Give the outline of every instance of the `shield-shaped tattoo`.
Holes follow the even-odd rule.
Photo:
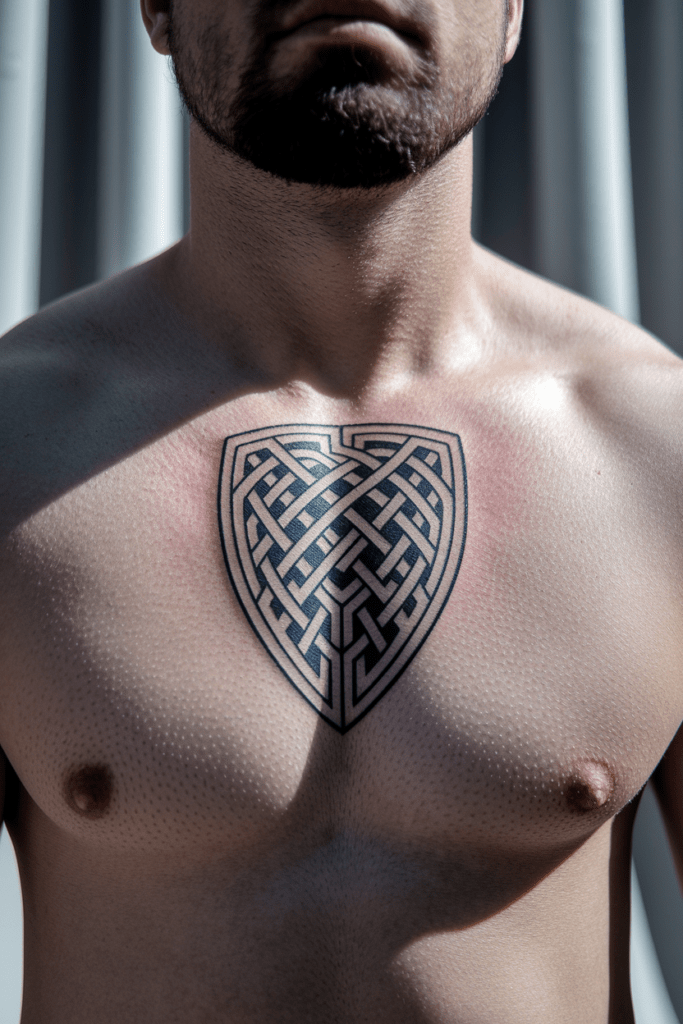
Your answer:
[[[328,723],[343,734],[355,725],[393,685],[425,641],[449,597],[463,558],[467,517],[467,481],[462,445],[457,434],[415,426],[384,424],[329,426],[291,424],[246,432],[226,438],[221,465],[218,497],[220,529],[226,564],[235,593],[254,632],[288,680]]]

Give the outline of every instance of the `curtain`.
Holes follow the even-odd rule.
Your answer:
[[[648,329],[683,356],[683,5],[680,0],[527,0],[523,40],[487,117],[475,131],[474,237],[502,256],[588,296]],[[151,50],[134,0],[0,0],[0,333],[57,297],[150,256],[178,239],[188,224],[187,127],[166,61]],[[683,1019],[683,905],[655,800],[646,788],[635,829],[631,973],[637,1024],[676,1024]],[[18,1024],[21,995],[21,913],[11,844],[3,832],[0,857],[0,1024]]]

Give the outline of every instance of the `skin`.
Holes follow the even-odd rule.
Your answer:
[[[681,501],[683,379],[680,360],[648,335],[592,304],[513,267],[474,244],[470,236],[471,142],[468,138],[424,174],[381,190],[324,191],[279,180],[216,148],[192,129],[192,230],[183,241],[151,262],[53,305],[6,335],[0,351],[0,742],[7,758],[5,817],[17,851],[25,902],[25,1024],[136,1022],[396,1024],[626,1024],[633,1020],[628,983],[630,834],[640,789],[654,773],[678,862],[683,869],[683,819]],[[404,423],[459,434],[468,466],[469,518],[465,555],[452,595],[428,640],[396,684],[352,731],[341,737],[304,702],[255,638],[228,583],[215,516],[222,440],[230,434],[284,423]],[[247,21],[240,5],[195,0],[196,24],[223,14],[240,55],[248,52]],[[495,39],[500,8],[494,0],[461,0],[456,10]],[[143,15],[155,48],[167,50],[164,4],[143,0]],[[446,64],[457,50],[445,6],[433,6]],[[522,13],[511,2],[506,57],[514,52]]]

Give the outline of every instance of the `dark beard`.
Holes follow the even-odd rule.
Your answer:
[[[225,85],[231,64],[215,30],[203,33],[200,66],[190,62],[182,51],[172,18],[169,42],[179,89],[188,110],[203,132],[221,147],[280,179],[322,186],[367,189],[400,181],[428,169],[468,134],[485,113],[498,88],[503,66],[502,54],[484,82],[479,78],[458,93],[440,87],[436,68],[423,65],[420,80],[400,87],[382,84],[382,72],[372,51],[361,47],[321,49],[313,66],[296,82],[274,84],[269,77],[269,47],[263,46],[253,57],[227,113],[225,109]]]

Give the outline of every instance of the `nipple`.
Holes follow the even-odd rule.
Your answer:
[[[587,760],[576,764],[565,791],[566,800],[572,810],[578,812],[588,812],[596,810],[604,806],[611,798],[614,788],[614,779],[611,770],[603,763],[591,760]]]
[[[72,808],[84,817],[93,818],[100,818],[106,814],[111,803],[113,792],[113,776],[108,766],[100,764],[83,765],[83,766],[70,770],[65,781],[65,793],[67,801]]]

